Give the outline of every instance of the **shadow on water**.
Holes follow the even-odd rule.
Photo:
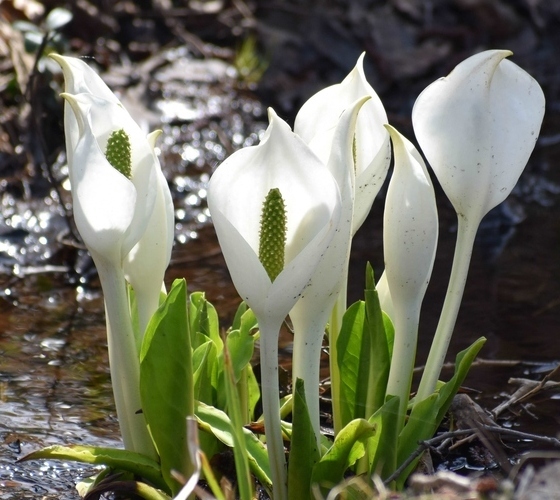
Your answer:
[[[14,463],[26,453],[46,445],[68,443],[115,445],[119,441],[108,372],[102,301],[91,264],[83,249],[70,248],[58,237],[64,226],[63,214],[50,195],[26,202],[6,190],[3,195],[3,212],[0,261],[4,275],[1,285],[0,327],[0,500],[32,498],[75,499],[74,480],[91,474],[92,469],[58,462]],[[556,342],[560,311],[560,261],[556,255],[560,246],[560,208],[557,203],[560,181],[557,165],[560,155],[560,141],[547,134],[559,124],[546,123],[540,144],[512,197],[486,218],[478,237],[465,296],[450,351],[450,357],[483,334],[489,339],[480,356],[487,359],[520,361],[515,367],[484,366],[474,367],[465,384],[479,392],[477,398],[488,410],[503,400],[503,392],[513,393],[506,380],[513,375],[538,379],[560,359],[560,343]],[[160,155],[175,198],[177,242],[167,279],[185,276],[191,290],[203,290],[225,318],[231,317],[238,302],[214,236],[205,202],[206,186],[213,167],[237,148],[257,143],[266,125],[260,103],[231,89],[217,90],[216,82],[228,75],[226,66],[199,67],[201,77],[189,87],[176,85],[184,70],[182,54],[168,54],[167,69],[155,75],[161,99],[154,104],[161,117],[138,109],[138,115],[164,121]],[[455,216],[440,196],[440,240],[437,260],[422,316],[419,364],[425,360],[445,291],[455,237]],[[382,198],[375,203],[371,216],[360,231],[353,247],[350,296],[354,300],[361,296],[365,260],[371,260],[379,274],[382,266],[381,229]],[[553,436],[559,427],[555,399],[545,402],[537,402],[518,418],[511,415],[511,425]],[[64,160],[59,159],[56,176],[65,177]],[[130,89],[122,100],[134,99]]]

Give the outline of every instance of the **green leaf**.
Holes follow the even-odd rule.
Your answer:
[[[311,479],[314,465],[320,460],[320,452],[318,448],[317,441],[311,422],[309,415],[305,397],[304,382],[298,378],[295,384],[293,403],[291,445],[289,457],[288,474],[288,497],[300,500],[312,499],[311,484]]]
[[[385,330],[386,320],[380,306],[378,294],[375,288],[373,269],[368,261],[366,268],[365,315],[364,336],[368,336],[370,350],[367,360],[369,368],[369,374],[367,386],[365,389],[367,398],[365,418],[368,418],[384,405],[387,383],[389,375],[391,359],[389,349],[387,334]],[[363,342],[364,348],[368,342]]]
[[[439,393],[440,397],[438,403],[439,408],[438,411],[436,429],[441,422],[453,400],[455,395],[464,381],[476,356],[487,340],[482,336],[466,349],[458,353],[456,357],[454,374],[452,378],[440,388]]]
[[[344,314],[341,329],[337,341],[338,362],[340,376],[341,426],[347,425],[352,419],[365,417],[365,406],[367,394],[367,384],[369,372],[369,338],[364,335],[365,315],[365,304],[362,300],[351,305]]]
[[[215,366],[217,358],[216,346],[211,340],[207,340],[207,342],[199,346],[193,353],[193,363],[194,373],[193,377],[194,393],[194,399],[199,400],[207,404],[215,405],[215,397],[217,388],[213,376],[213,367]]]
[[[247,369],[247,389],[248,393],[247,397],[248,411],[249,420],[251,421],[255,419],[255,409],[257,404],[261,398],[260,387],[254,373],[252,366],[248,364]]]
[[[141,454],[126,450],[93,446],[73,445],[65,446],[57,445],[53,445],[31,453],[22,458],[21,461],[40,459],[51,459],[71,461],[96,465],[102,465],[117,470],[129,472],[148,481],[161,489],[168,491],[168,487],[162,476],[160,465],[155,461]]]
[[[190,296],[190,304],[189,315],[192,335],[197,333],[201,333],[213,341],[216,345],[219,353],[223,348],[223,342],[220,336],[219,317],[213,305],[207,301],[203,292],[193,292]]]
[[[316,465],[313,470],[312,479],[312,484],[318,484],[322,488],[331,488],[343,479],[345,471],[350,467],[366,453],[366,448],[367,442],[371,437],[375,435],[376,429],[374,425],[363,419],[356,419],[347,424],[338,434],[332,446]]]
[[[242,370],[249,364],[253,356],[254,348],[254,337],[239,330],[232,330],[226,338],[227,346],[231,361],[234,374],[236,384],[240,379]]]
[[[190,461],[187,449],[186,417],[194,414],[194,405],[192,359],[186,303],[186,280],[176,280],[173,285],[165,301],[158,309],[148,324],[141,351],[140,362],[140,389],[143,412],[151,434],[161,459],[162,473],[174,496],[182,487],[171,475],[171,470],[176,470],[186,477],[190,477],[194,467]]]
[[[250,377],[254,378],[250,364],[254,351],[254,346],[256,335],[257,322],[254,313],[249,309],[245,308],[243,314],[235,321],[239,327],[238,329],[229,330],[226,339],[227,346],[233,371],[242,410],[242,414],[244,423],[249,423],[256,403],[253,392],[253,381]],[[215,401],[211,403],[218,408],[225,409],[223,396],[224,392],[222,389],[224,375],[221,370],[217,374],[216,388],[218,396]],[[217,367],[222,367],[224,364],[224,353],[222,352],[218,357]]]
[[[384,328],[387,340],[389,356],[389,359],[392,359],[394,340],[395,332],[393,323],[390,317],[383,311],[383,318]]]
[[[234,443],[231,427],[231,422],[228,416],[222,411],[197,401],[195,415],[199,423],[199,427],[204,430],[211,433],[228,447],[233,447]],[[266,447],[257,437],[254,433],[244,427],[243,432],[245,440],[245,444],[251,469],[255,476],[267,490],[272,491],[272,485],[270,467],[268,453]]]
[[[368,441],[368,447],[369,473],[378,475],[384,479],[394,472],[397,462],[397,444],[399,432],[397,415],[399,408],[399,398],[395,396],[389,396],[384,404],[369,420],[370,423],[377,426],[375,436]]]
[[[434,393],[423,401],[413,403],[410,418],[399,436],[398,457],[397,465],[403,463],[417,448],[419,442],[431,438],[437,430],[455,395],[466,377],[474,359],[484,344],[486,339],[482,336],[469,347],[456,355],[454,375],[448,382],[444,384]],[[408,476],[414,469],[420,457],[419,457],[398,477],[397,486],[401,488]]]
[[[244,313],[249,309],[247,304],[243,301],[242,301],[238,307],[238,308],[234,317],[231,328],[232,330],[236,330],[240,329],[241,324],[241,320]]]
[[[399,466],[419,447],[419,442],[431,438],[437,429],[436,419],[438,410],[438,394],[434,393],[424,400],[414,404],[407,422],[400,434],[398,441],[397,466]],[[407,477],[414,469],[420,457],[417,458],[400,475],[397,479],[397,488],[402,488]]]
[[[239,396],[234,378],[233,368],[227,347],[224,351],[224,376],[226,397],[227,399],[228,413],[231,419],[231,435],[233,442],[233,449],[236,473],[237,484],[241,500],[251,500],[253,497],[253,490],[248,459],[248,454],[245,446],[245,442],[242,412]]]

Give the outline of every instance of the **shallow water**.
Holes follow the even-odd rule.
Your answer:
[[[0,499],[49,498],[76,499],[73,482],[94,472],[92,468],[57,462],[14,463],[28,452],[53,443],[83,443],[115,446],[119,441],[108,371],[102,302],[90,260],[84,251],[70,246],[63,211],[50,194],[29,200],[7,189],[2,194],[2,218],[0,244],[0,378]],[[478,398],[487,409],[497,405],[512,388],[507,386],[508,377],[522,375],[538,379],[560,359],[560,344],[557,340],[560,315],[560,262],[557,256],[560,245],[560,172],[557,167],[560,156],[560,143],[554,140],[555,123],[546,124],[542,140],[516,190],[507,202],[486,218],[477,241],[467,287],[449,358],[483,334],[489,339],[480,356],[487,359],[530,361],[513,367],[492,366],[474,367],[465,384],[481,392]],[[257,142],[265,126],[261,103],[233,90],[217,92],[211,78],[180,89],[173,85],[173,72],[160,77],[163,100],[155,105],[162,115],[164,135],[160,154],[175,197],[177,241],[167,279],[186,276],[191,291],[203,289],[225,318],[230,318],[238,302],[209,222],[205,201],[206,184],[213,167],[234,150]],[[455,216],[441,197],[440,212],[441,222],[438,258],[423,311],[418,363],[423,364],[445,291],[454,242]],[[358,235],[353,247],[350,298],[360,298],[365,260],[371,260],[377,271],[381,270],[381,200],[377,201],[370,217]],[[557,398],[540,402],[511,423],[531,432],[554,435],[558,428]],[[65,175],[62,157],[54,172],[63,180]],[[229,109],[227,116],[220,116],[219,110]]]

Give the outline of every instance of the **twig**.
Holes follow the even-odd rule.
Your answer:
[[[527,366],[538,366],[543,363],[538,362],[534,362],[518,360],[497,360],[481,358],[476,358],[470,367],[489,366],[512,367],[520,365]],[[455,362],[447,362],[443,364],[442,369],[455,369]],[[421,372],[425,369],[425,365],[415,367],[414,373]]]
[[[519,402],[521,402],[531,397],[538,392],[543,389],[548,381],[555,375],[560,372],[560,364],[559,364],[546,375],[543,378],[539,384],[533,389],[521,398],[520,397]]]
[[[523,402],[543,390],[560,386],[560,382],[553,381],[549,380],[560,370],[560,365],[558,365],[545,376],[540,382],[522,378],[510,378],[508,382],[511,384],[515,383],[522,385],[509,398],[509,399],[499,405],[491,411],[492,415],[496,417],[506,409],[514,404]]]
[[[429,440],[420,441],[416,450],[387,478],[383,481],[386,486],[398,478],[405,469],[426,450],[434,447],[438,443],[446,440],[450,438],[475,434],[481,430],[502,435],[507,435],[521,439],[543,442],[555,446],[560,447],[560,439],[552,437],[538,435],[492,425],[486,425],[482,424],[474,428],[451,431],[440,434]]]

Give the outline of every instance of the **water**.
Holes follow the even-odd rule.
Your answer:
[[[102,301],[91,261],[69,232],[64,207],[68,197],[64,158],[60,156],[52,171],[61,182],[61,200],[49,188],[40,196],[29,196],[6,183],[2,184],[0,231],[0,495],[2,499],[46,498],[75,499],[74,482],[95,472],[94,468],[53,461],[14,463],[27,453],[50,444],[83,443],[118,447],[119,441],[108,370]],[[557,257],[560,240],[559,173],[555,167],[560,157],[560,143],[552,133],[557,124],[547,123],[539,146],[517,189],[506,203],[485,219],[477,243],[464,299],[449,357],[483,334],[489,339],[480,357],[533,362],[508,367],[487,365],[474,367],[465,384],[481,392],[478,398],[486,409],[497,405],[508,391],[507,379],[512,376],[539,378],[560,359],[560,343],[556,342],[560,304],[560,261]],[[186,276],[191,291],[203,289],[225,318],[231,318],[238,302],[209,222],[205,198],[207,182],[214,166],[237,148],[257,143],[266,125],[261,103],[219,80],[227,79],[229,68],[215,64],[190,85],[177,86],[182,62],[154,76],[154,110],[162,117],[164,133],[159,152],[174,195],[177,240],[167,281]],[[455,216],[440,196],[441,236],[433,279],[426,298],[422,318],[419,363],[424,361],[445,292],[455,237]],[[352,299],[360,298],[365,261],[370,259],[379,272],[381,265],[381,200],[376,201],[371,215],[353,243],[350,295]],[[554,400],[547,399],[532,409],[539,421],[525,413],[511,422],[527,430],[553,436],[559,424]],[[178,61],[181,54],[169,53],[169,62]]]

